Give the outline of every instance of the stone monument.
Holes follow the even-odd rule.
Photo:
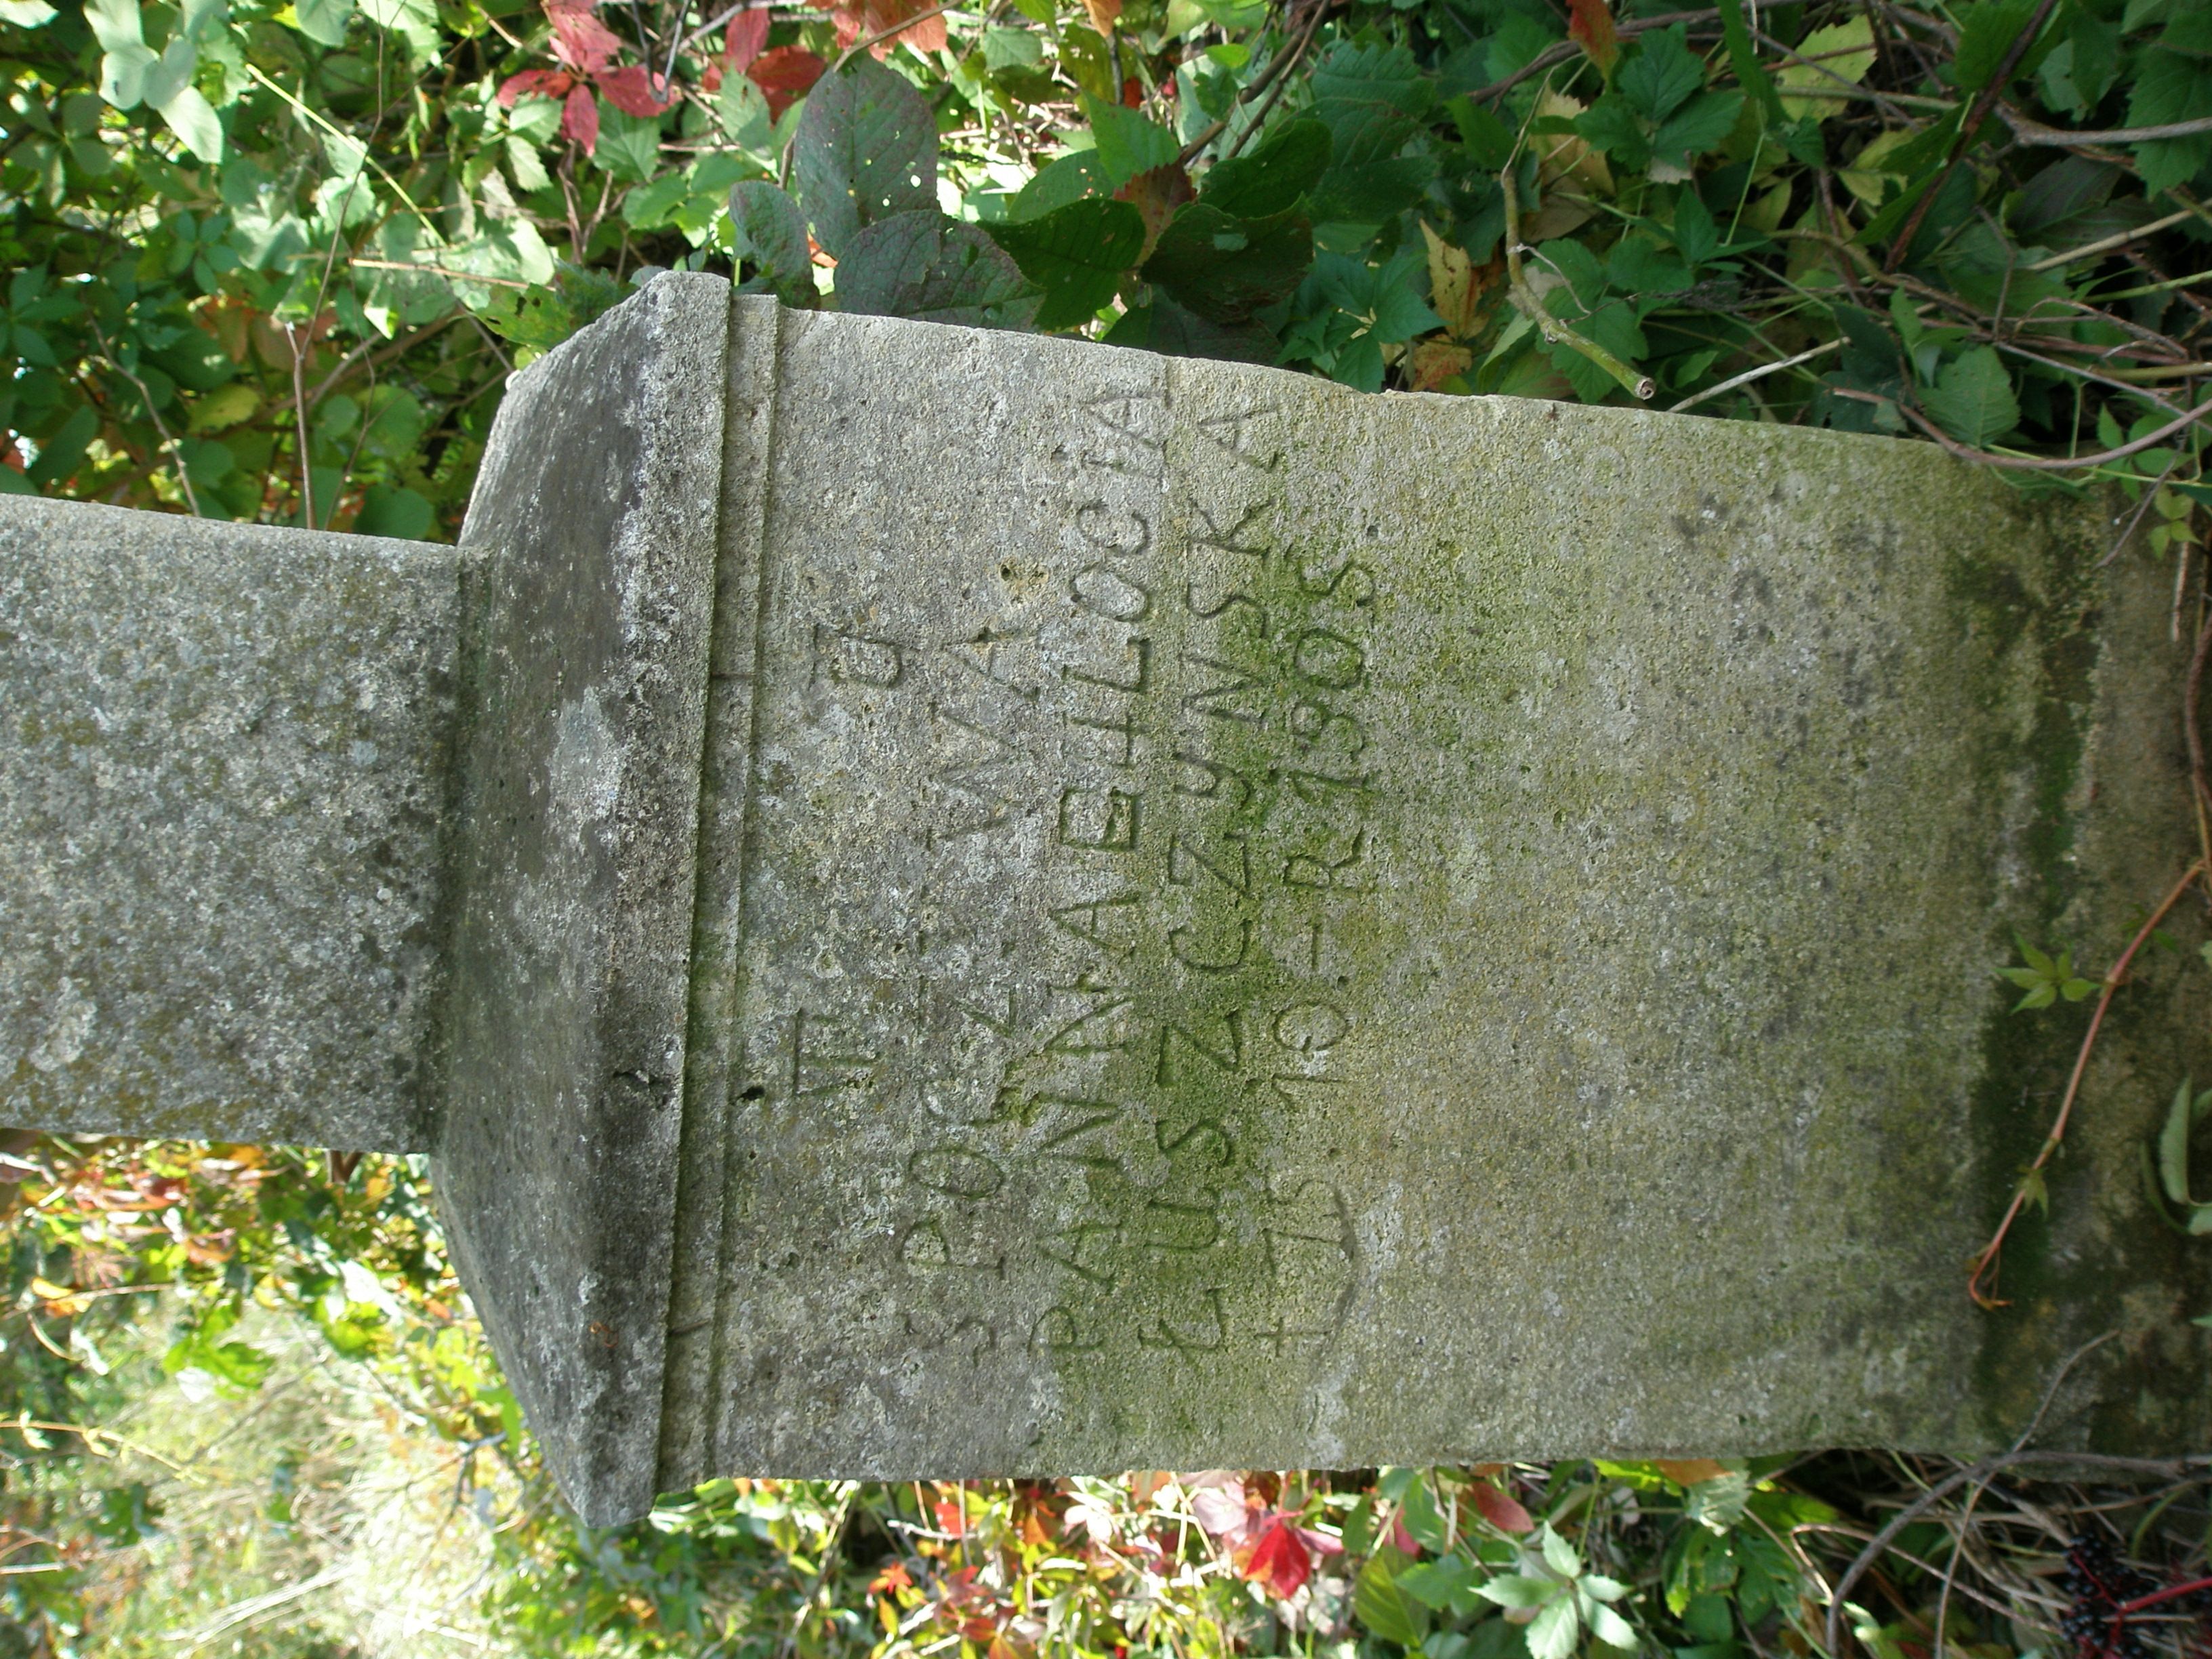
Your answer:
[[[1363,396],[1287,373],[887,319],[784,312],[707,276],[667,276],[515,379],[456,549],[0,499],[0,1023],[8,1121],[72,1130],[428,1150],[462,1273],[564,1491],[596,1522],[714,1472],[893,1478],[1880,1445],[1972,1452],[2021,1431],[2062,1355],[2112,1328],[2045,1421],[2045,1443],[2139,1449],[2205,1443],[2204,1248],[2159,1230],[2141,1197],[2141,1147],[2183,1076],[2212,1079],[2194,914],[2119,995],[2042,1218],[2014,1243],[1996,1315],[1970,1306],[1964,1273],[2049,1121],[2085,1012],[2010,1014],[2014,931],[2102,971],[2177,873],[2192,842],[2169,581],[2093,507],[2027,496],[1919,443],[1521,400]]]

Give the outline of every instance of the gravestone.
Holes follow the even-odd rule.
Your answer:
[[[2014,932],[2100,970],[2174,878],[2192,842],[2169,581],[2094,506],[2028,497],[1919,443],[1520,400],[1363,396],[1283,372],[879,319],[787,313],[705,276],[666,276],[515,379],[457,549],[0,501],[0,933],[8,1120],[62,1129],[429,1150],[457,1261],[557,1478],[587,1520],[613,1521],[709,1473],[902,1478],[1875,1445],[1972,1453],[2019,1433],[2064,1354],[2111,1328],[2044,1419],[2045,1443],[2143,1450],[2203,1443],[2206,1271],[2144,1206],[2141,1150],[2183,1077],[2212,1075],[2199,917],[2183,912],[2115,1004],[2042,1218],[2010,1247],[1996,1315],[1968,1304],[1964,1274],[2055,1108],[2087,1011],[2010,1014]]]

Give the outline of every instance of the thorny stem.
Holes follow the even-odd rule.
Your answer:
[[[1649,400],[1656,392],[1656,382],[1551,313],[1525,281],[1521,259],[1520,213],[1513,168],[1510,164],[1500,175],[1505,212],[1504,241],[1510,296],[1513,304],[1552,343],[1566,345],[1597,365],[1638,400]]]
[[[1283,46],[1250,85],[1239,93],[1231,112],[1200,132],[1178,155],[1178,164],[1186,167],[1227,127],[1237,109],[1261,94],[1290,70],[1306,51],[1321,16],[1317,9],[1314,18],[1302,33]]]
[[[2009,1229],[2027,1201],[2031,1177],[2039,1173],[2061,1143],[2105,1017],[2135,957],[2155,928],[2207,867],[2202,856],[2191,866],[2144,923],[2105,978],[2097,1005],[2081,1044],[2058,1111],[2038,1154],[2023,1176],[1991,1240],[1973,1260],[1966,1292],[1977,1305],[1990,1310],[2008,1304],[1983,1288],[1983,1280],[1993,1274]]]
[[[1923,223],[2025,53],[2041,31],[2057,0],[2043,0],[2016,36],[1963,121],[1942,170],[1923,194],[1894,238],[1884,265],[1885,271],[1894,271],[1905,256]]]

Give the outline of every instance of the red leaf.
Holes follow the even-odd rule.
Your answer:
[[[870,50],[878,59],[886,58],[896,45],[904,43],[921,54],[945,50],[950,40],[942,13],[918,19],[915,14],[930,9],[932,0],[808,0],[816,8],[831,12],[836,21],[838,45],[848,48],[864,37],[872,40]]]
[[[818,55],[793,45],[767,50],[745,71],[765,94],[772,119],[779,119],[796,100],[808,91],[827,70],[827,62]]]
[[[1534,1530],[1534,1523],[1524,1507],[1507,1493],[1483,1481],[1476,1481],[1469,1489],[1470,1501],[1486,1521],[1500,1530],[1512,1534],[1525,1534]]]
[[[769,7],[766,3],[749,7],[732,18],[725,30],[725,52],[730,68],[743,71],[758,58],[765,48],[770,21]]]
[[[652,84],[653,77],[645,67],[635,64],[602,72],[593,77],[599,88],[611,105],[629,115],[643,118],[656,117],[674,105],[674,96],[656,96]]]
[[[1394,1515],[1389,1541],[1392,1547],[1410,1558],[1418,1559],[1420,1553],[1420,1547],[1407,1528],[1402,1511]]]
[[[1618,54],[1618,45],[1613,19],[1607,0],[1570,0],[1570,36],[1582,46],[1588,57],[1599,68],[1601,74],[1609,77]]]
[[[594,74],[611,68],[621,49],[622,41],[586,9],[549,3],[546,9],[554,27],[554,55],[568,66],[585,74]]]
[[[593,154],[599,129],[599,119],[595,96],[588,87],[579,84],[571,88],[565,100],[560,135],[577,143],[587,156]]]
[[[1311,1554],[1300,1530],[1288,1516],[1278,1514],[1268,1516],[1259,1529],[1249,1554],[1240,1569],[1245,1579],[1265,1582],[1277,1598],[1287,1600],[1305,1583],[1311,1571]]]
[[[545,96],[558,99],[565,96],[574,83],[574,77],[562,70],[529,70],[514,75],[502,83],[497,92],[497,101],[504,107],[512,108],[521,96],[527,94]]]

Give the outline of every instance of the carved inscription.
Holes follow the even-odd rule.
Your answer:
[[[1176,412],[1157,384],[1085,402],[1071,431],[1039,465],[1044,544],[1005,558],[1000,605],[936,641],[825,617],[811,633],[811,706],[827,730],[866,717],[896,721],[923,757],[883,788],[910,804],[914,930],[840,962],[838,996],[787,1018],[786,1101],[830,1132],[905,1136],[884,1185],[886,1257],[908,1344],[983,1367],[1005,1356],[1049,1354],[1063,1370],[1124,1356],[1193,1363],[1237,1353],[1319,1357],[1342,1326],[1359,1268],[1352,1214],[1335,1180],[1347,1117],[1368,1079],[1360,1062],[1370,987],[1358,972],[1382,854],[1381,794],[1365,763],[1375,573],[1352,546],[1302,546],[1282,501],[1283,422],[1264,404]]]

